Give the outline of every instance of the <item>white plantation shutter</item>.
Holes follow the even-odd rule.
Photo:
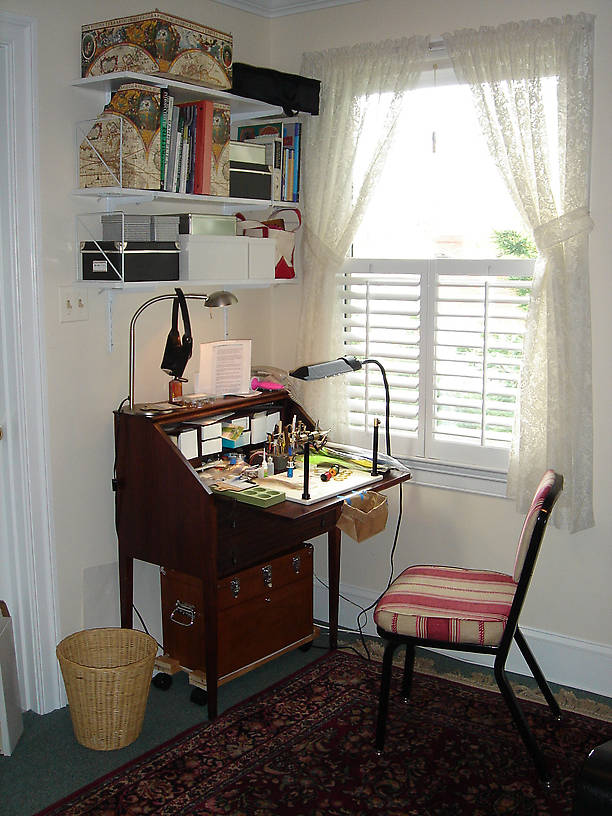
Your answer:
[[[506,469],[519,387],[524,328],[530,294],[533,260],[473,260],[395,261],[351,259],[345,263],[340,276],[341,297],[344,304],[344,344],[345,354],[378,359],[385,367],[390,388],[392,452],[395,456],[420,457],[454,463]],[[346,441],[367,446],[370,442],[374,417],[384,420],[384,389],[378,367],[370,366],[349,376],[349,427],[344,435]]]

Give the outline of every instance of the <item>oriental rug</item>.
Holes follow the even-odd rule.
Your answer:
[[[350,653],[334,651],[270,688],[231,708],[211,723],[199,725],[47,809],[38,816],[219,816],[498,816],[570,816],[577,775],[590,749],[612,738],[612,724],[565,710],[561,723],[554,721],[546,705],[524,700],[522,706],[553,771],[553,788],[547,791],[541,784],[500,694],[427,674],[415,674],[410,704],[403,703],[399,697],[400,668],[394,674],[385,752],[377,757],[373,743],[381,665]]]

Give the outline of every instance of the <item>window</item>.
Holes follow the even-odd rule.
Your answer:
[[[376,260],[348,259],[339,275],[345,314],[343,320],[345,354],[378,359],[386,369],[391,401],[390,426],[394,455],[506,470],[517,401],[523,340],[533,264],[531,260]],[[384,388],[379,369],[369,366],[351,375],[348,383],[350,442],[367,447],[374,418],[384,416]]]
[[[531,259],[500,258],[496,233],[525,233],[521,219],[488,152],[467,87],[455,84],[451,71],[437,72],[429,86],[409,93],[386,167],[353,244],[353,257],[347,260],[339,276],[344,309],[344,353],[377,358],[386,368],[391,397],[391,431],[394,455],[506,471],[517,403],[524,332],[534,263]],[[349,384],[350,442],[368,445],[374,416],[384,417],[384,388],[378,368],[367,367],[351,376]]]

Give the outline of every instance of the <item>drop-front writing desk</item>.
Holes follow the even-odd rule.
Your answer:
[[[224,398],[199,408],[179,408],[171,413],[147,417],[138,409],[115,412],[116,477],[116,524],[118,536],[121,617],[122,627],[133,626],[133,558],[200,578],[203,586],[204,648],[208,711],[210,720],[217,716],[218,654],[218,611],[217,582],[231,574],[293,550],[304,542],[325,532],[328,537],[330,648],[337,648],[341,532],[336,526],[342,507],[342,499],[337,496],[309,505],[286,501],[268,508],[260,508],[215,496],[207,492],[195,469],[183,455],[163,428],[231,411],[243,416],[268,406],[280,411],[283,424],[290,423],[294,414],[312,427],[312,421],[284,390],[249,398]],[[408,474],[390,472],[372,487],[381,491],[408,478]]]

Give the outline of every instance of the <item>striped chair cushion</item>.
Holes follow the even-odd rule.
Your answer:
[[[379,627],[391,633],[448,642],[498,646],[505,627],[517,585],[511,576],[502,573],[441,566],[414,566],[406,569],[395,579],[376,605],[374,620]]]

